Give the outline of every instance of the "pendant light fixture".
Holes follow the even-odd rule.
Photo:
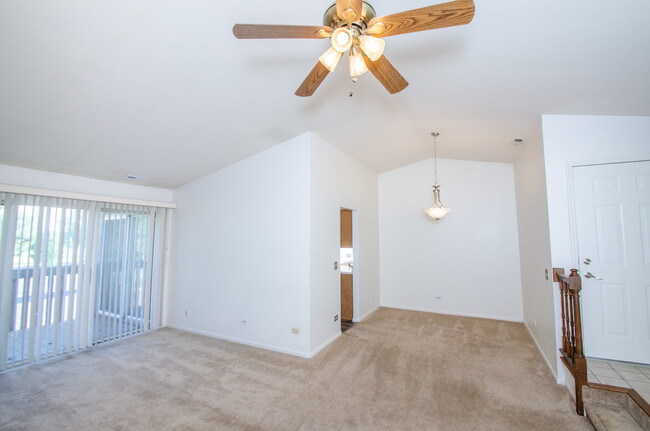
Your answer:
[[[451,209],[445,207],[440,200],[440,187],[437,181],[437,138],[440,134],[437,132],[432,132],[431,134],[434,139],[434,150],[435,184],[433,188],[434,201],[432,206],[423,211],[432,218],[436,220],[443,218]]]

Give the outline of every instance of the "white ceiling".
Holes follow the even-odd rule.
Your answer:
[[[311,98],[299,98],[293,93],[328,46],[329,40],[236,40],[231,31],[234,23],[319,25],[331,1],[115,0],[75,0],[63,2],[25,0],[0,3],[0,163],[119,181],[132,174],[150,178],[149,186],[176,187],[311,129],[319,135],[379,173],[432,156],[432,129],[440,132],[438,155],[443,158],[507,162],[514,162],[518,148],[510,144],[515,137],[530,138],[539,132],[540,114],[637,115],[650,116],[650,2],[646,0],[476,0],[476,16],[470,25],[386,38],[386,56],[411,84],[403,92],[391,96],[368,72],[354,86],[354,97],[348,97],[347,61],[342,61]],[[424,0],[375,0],[371,2],[379,16],[433,4]]]

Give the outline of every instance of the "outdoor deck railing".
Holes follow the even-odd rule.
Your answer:
[[[69,284],[67,278],[72,276],[72,265],[63,265],[60,267],[56,266],[52,266],[41,269],[41,273],[37,274],[36,268],[32,267],[17,268],[13,270],[12,281],[11,311],[10,318],[11,324],[9,330],[20,330],[29,327],[28,312],[34,290],[38,288],[39,282],[34,282],[35,274],[43,278],[44,286],[40,294],[45,296],[42,301],[50,301],[55,300],[58,311],[53,307],[45,307],[44,312],[45,312],[44,321],[48,323],[53,323],[54,315],[59,316],[59,321],[64,320],[67,315],[66,311],[68,304],[67,299],[69,295],[68,288]],[[57,286],[61,286],[62,292],[58,291]],[[76,277],[79,271],[75,271],[74,276]],[[56,301],[55,295],[60,295]],[[63,276],[63,280],[57,279]]]

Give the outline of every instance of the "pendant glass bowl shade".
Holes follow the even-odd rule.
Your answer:
[[[434,195],[434,202],[432,206],[424,210],[425,213],[433,219],[438,220],[444,217],[451,209],[445,207],[440,201],[440,194],[439,185],[435,185],[433,193]]]
[[[342,52],[337,51],[334,47],[330,47],[324,54],[319,57],[319,61],[331,72],[334,71],[339,61],[343,54]]]

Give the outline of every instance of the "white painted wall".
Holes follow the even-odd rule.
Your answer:
[[[569,208],[569,192],[568,185],[573,181],[569,176],[570,166],[588,163],[603,163],[650,159],[650,117],[577,116],[567,116],[545,115],[543,121],[544,145],[550,228],[552,261],[554,266],[568,268],[577,265],[577,257],[575,246],[570,239],[572,234],[569,221],[571,214]]]
[[[521,276],[524,321],[552,373],[557,377],[557,353],[555,333],[554,297],[553,288],[549,228],[545,171],[541,124],[540,120],[539,130],[528,139],[520,149],[518,158],[514,166]],[[545,276],[545,270],[549,271],[549,280]]]
[[[613,162],[619,162],[650,159],[650,117],[578,116],[544,115],[542,119],[543,129],[547,196],[548,200],[550,244],[552,266],[567,269],[578,267],[577,243],[575,239],[575,231],[572,227],[573,213],[571,207],[572,181],[571,166],[590,163],[595,164]],[[559,293],[554,288],[556,325],[556,347],[561,345],[561,323],[559,309]],[[558,362],[558,377],[561,381],[566,374]]]
[[[340,334],[340,320],[335,322],[333,317],[340,314],[340,272],[333,269],[333,262],[339,260],[340,240],[340,208],[355,210],[358,218],[356,268],[354,305],[356,318],[361,318],[379,305],[379,253],[378,230],[378,191],[377,174],[315,134],[311,134],[311,277],[310,309],[311,313],[311,351],[316,352],[325,344]]]
[[[307,357],[309,351],[309,252],[310,134],[305,134],[181,187],[174,192],[177,209],[174,218],[169,292],[167,297],[166,322],[169,326]],[[300,333],[293,336],[291,328],[298,328]],[[247,321],[247,327],[241,324],[242,319]]]
[[[523,316],[513,165],[508,164],[447,160],[438,160],[438,175],[441,185],[442,202],[452,210],[441,221],[433,221],[421,211],[431,205],[434,167],[432,158],[379,175],[379,212],[381,304],[385,306],[453,314],[521,321]]]
[[[173,190],[167,189],[150,187],[137,184],[128,184],[44,171],[30,169],[6,165],[0,165],[0,184],[5,184],[79,193],[83,193],[113,197],[164,202],[172,202]]]

